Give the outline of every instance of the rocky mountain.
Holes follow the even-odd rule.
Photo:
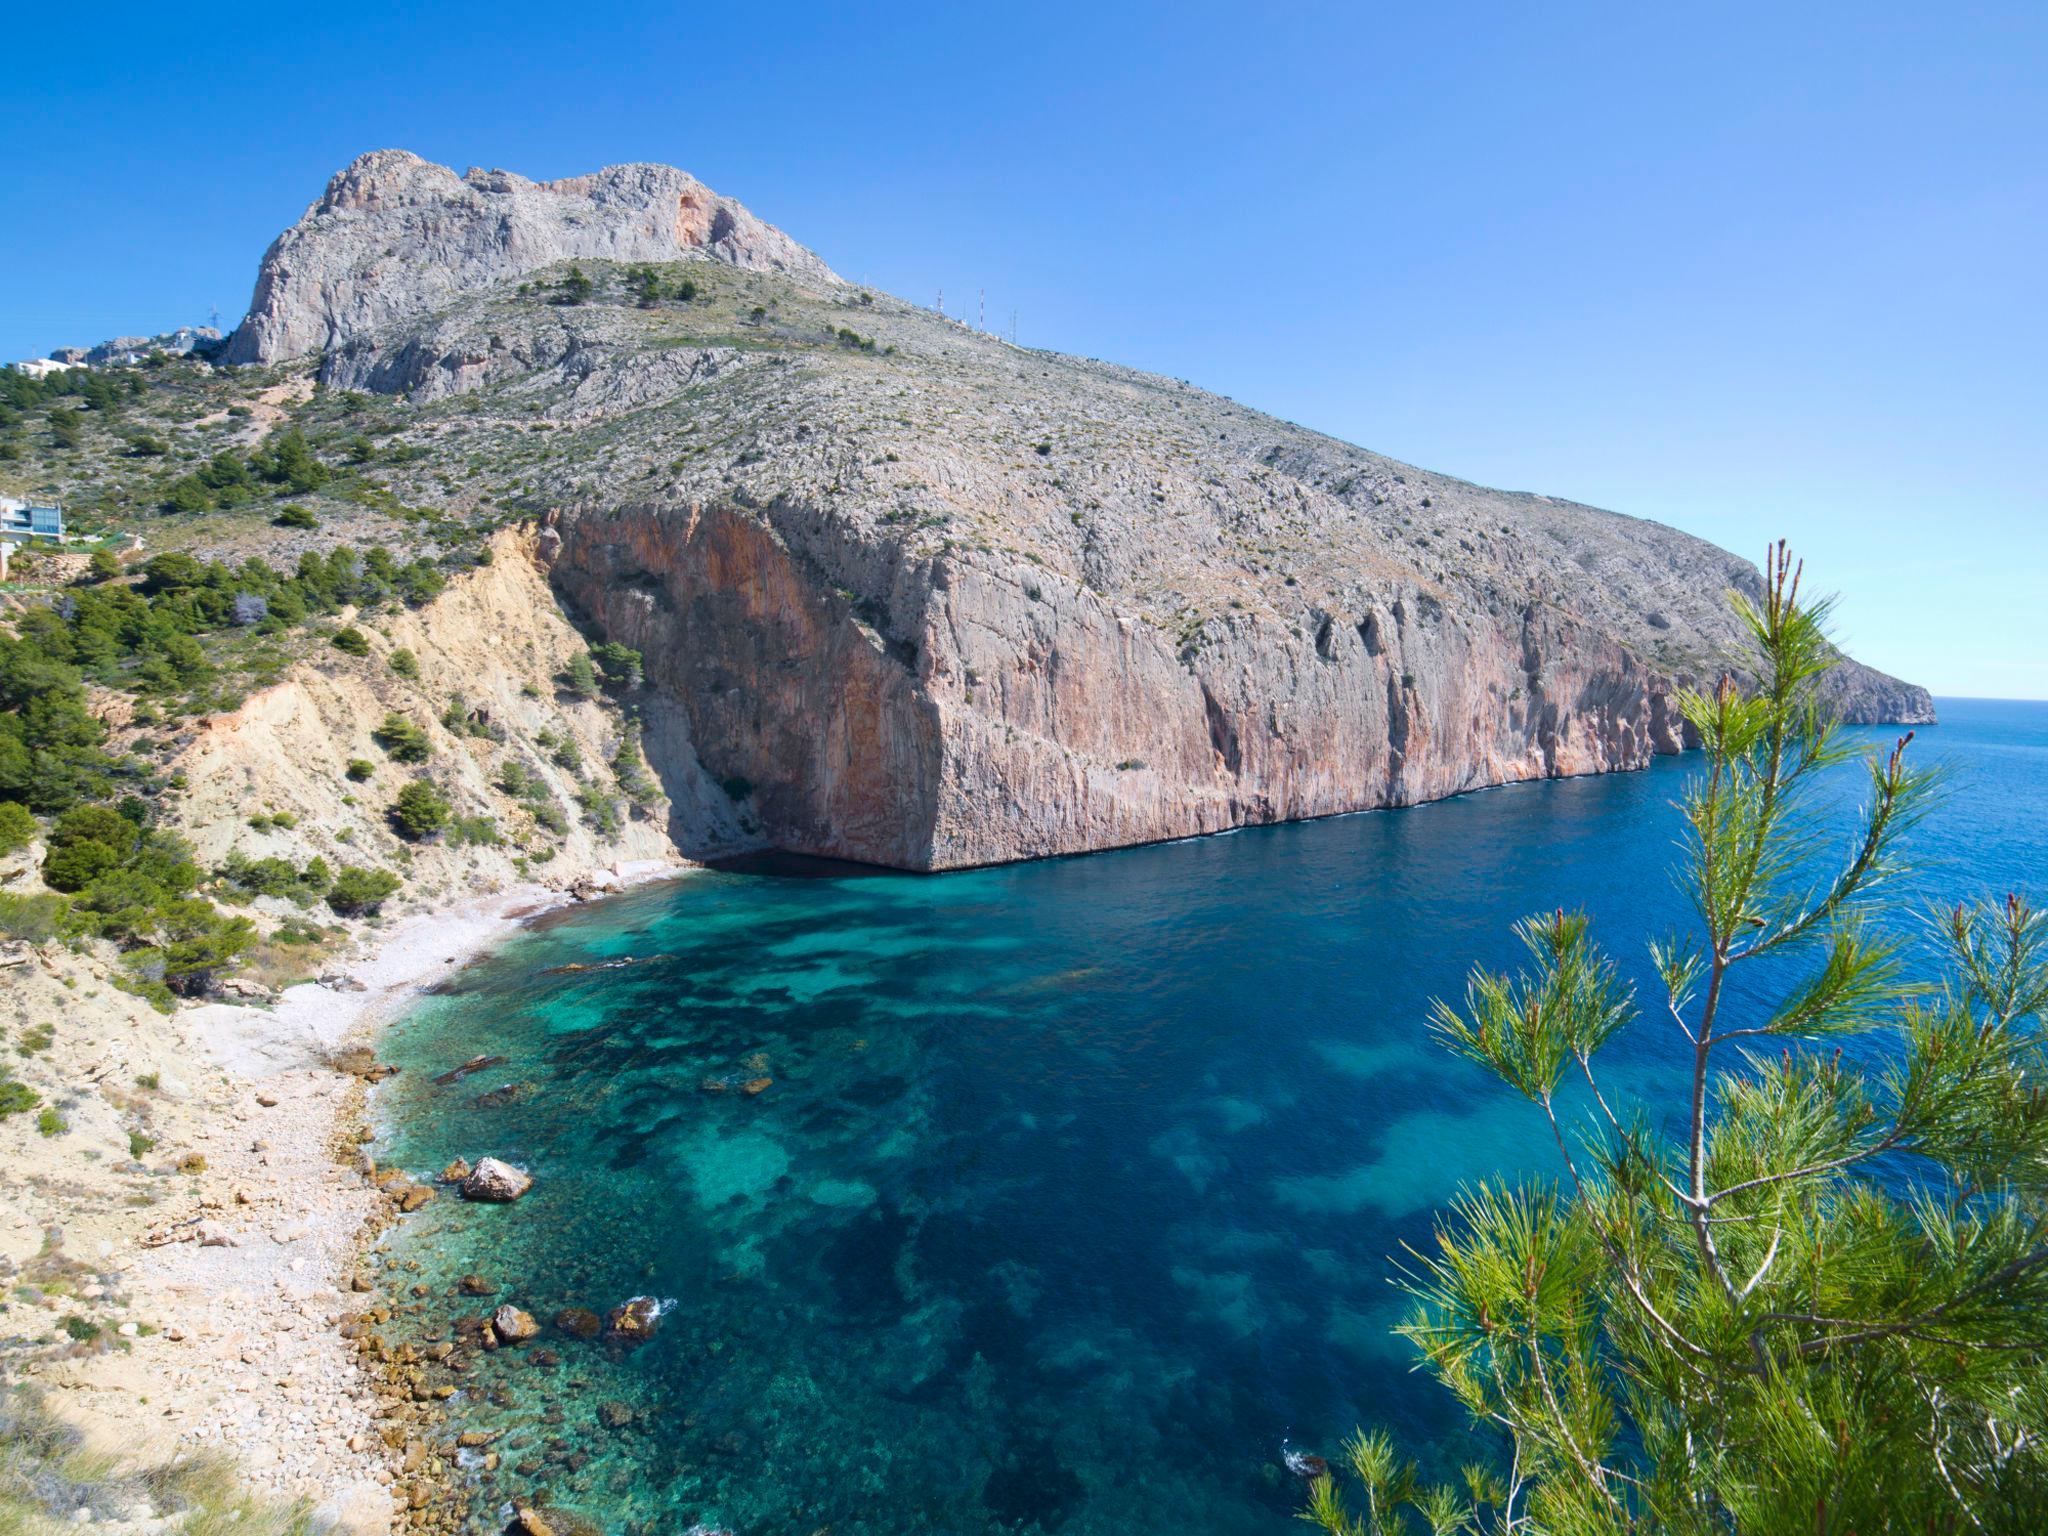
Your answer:
[[[403,150],[364,154],[333,178],[318,201],[266,251],[248,316],[232,337],[222,359],[231,364],[268,363],[331,347],[392,321],[555,262],[585,260],[666,262],[692,254],[829,287],[839,281],[812,253],[683,172],[660,165],[615,165],[591,175],[546,182],[473,168],[462,176]]]
[[[1672,691],[1743,667],[1744,647],[1726,595],[1759,587],[1754,566],[1704,541],[1643,520],[1433,474],[1279,421],[1178,381],[1008,344],[924,309],[848,286],[800,246],[677,170],[637,165],[554,183],[442,168],[387,151],[358,160],[271,250],[229,358],[268,363],[313,359],[327,385],[408,396],[415,414],[404,484],[447,498],[484,475],[507,484],[487,513],[539,514],[552,586],[588,633],[646,653],[649,756],[683,808],[717,785],[762,838],[788,849],[922,870],[1056,854],[1439,797],[1509,780],[1633,768],[1687,745]],[[1856,721],[1932,719],[1926,692],[1846,660],[1830,683],[1836,708]],[[683,814],[673,833],[687,850],[717,839]],[[564,278],[571,259],[596,284],[586,296]]]

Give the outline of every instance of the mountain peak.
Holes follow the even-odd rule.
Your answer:
[[[263,258],[248,315],[228,343],[223,359],[231,363],[270,363],[329,349],[394,320],[432,311],[455,297],[565,260],[666,261],[695,258],[780,274],[811,287],[834,288],[842,282],[818,257],[732,199],[721,196],[684,171],[661,164],[624,164],[554,181],[534,181],[509,171],[473,168],[462,174],[399,148],[362,154],[336,174],[302,217],[273,243]]]

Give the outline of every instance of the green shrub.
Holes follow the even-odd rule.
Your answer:
[[[354,866],[344,866],[336,875],[327,893],[328,902],[335,912],[344,916],[374,915],[386,900],[400,888],[400,880],[388,871]]]
[[[272,521],[275,526],[288,529],[313,530],[319,526],[319,519],[307,508],[295,504],[284,507]]]
[[[409,680],[416,680],[420,674],[416,655],[408,648],[400,648],[393,651],[388,658],[388,665],[395,674]]]
[[[70,1128],[62,1113],[52,1106],[43,1108],[37,1119],[37,1130],[44,1138],[52,1138],[65,1132]]]
[[[431,742],[423,728],[396,712],[387,713],[372,737],[394,761],[410,764],[424,763],[432,756]]]
[[[127,1136],[130,1159],[139,1160],[157,1145],[155,1139],[139,1131],[130,1131]]]
[[[375,776],[375,765],[367,759],[353,758],[347,763],[345,771],[347,778],[353,782],[364,782]]]
[[[35,1108],[40,1102],[40,1097],[25,1085],[15,1080],[5,1068],[0,1068],[0,1119]]]
[[[449,825],[454,809],[447,798],[430,780],[413,780],[401,789],[391,809],[391,817],[396,830],[408,840],[420,841],[431,837]]]
[[[22,894],[0,891],[0,935],[35,944],[47,943],[61,933],[70,904],[61,897],[46,893]]]
[[[337,632],[332,639],[333,648],[353,657],[365,657],[369,654],[370,648],[367,638],[361,631],[353,626],[347,626]]]
[[[589,699],[597,693],[599,685],[591,654],[585,650],[574,655],[558,679],[563,691],[578,699]]]
[[[488,816],[452,817],[447,830],[447,842],[452,846],[497,846],[501,840],[495,820]]]
[[[638,687],[643,675],[643,653],[615,642],[607,642],[594,648],[590,654],[603,676],[604,685],[610,690],[619,691]]]
[[[36,836],[39,830],[37,821],[27,808],[16,801],[0,802],[0,853],[11,853],[26,847]]]

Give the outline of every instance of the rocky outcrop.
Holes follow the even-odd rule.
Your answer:
[[[1174,380],[1010,345],[912,305],[811,279],[792,258],[703,265],[699,248],[679,246],[695,296],[649,307],[624,271],[592,260],[589,303],[558,305],[511,282],[497,241],[469,268],[465,234],[450,237],[449,303],[415,296],[387,314],[372,285],[322,309],[329,381],[410,396],[418,429],[388,461],[392,493],[428,501],[489,475],[504,506],[541,515],[535,554],[583,633],[643,652],[645,749],[671,797],[670,834],[691,853],[749,838],[794,851],[927,870],[1058,854],[1424,800],[1516,780],[1634,768],[1688,745],[1675,692],[1748,667],[1749,642],[1727,599],[1760,591],[1755,566],[1677,530],[1552,498],[1489,490],[1304,431]],[[474,222],[477,185],[411,160],[344,178],[288,242],[307,270],[356,269],[364,243],[349,219],[396,217],[420,250]],[[1931,719],[1926,692],[1845,661],[1829,682],[1831,704],[1850,721]]]
[[[460,1185],[460,1193],[466,1200],[494,1203],[509,1203],[522,1197],[532,1188],[533,1178],[524,1171],[493,1157],[486,1156],[481,1158]]]
[[[399,149],[364,154],[335,176],[300,221],[275,240],[263,259],[249,313],[223,349],[222,361],[234,364],[270,363],[332,349],[402,319],[430,312],[462,295],[566,261],[664,262],[700,257],[828,288],[840,281],[817,257],[745,209],[673,167],[645,164],[613,166],[588,175],[538,183],[505,171],[472,169],[463,175]]]

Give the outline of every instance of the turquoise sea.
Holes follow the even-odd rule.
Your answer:
[[[1644,773],[1517,786],[1429,806],[932,878],[774,860],[699,875],[550,918],[458,976],[390,1032],[384,1052],[406,1070],[379,1090],[380,1158],[427,1178],[452,1158],[496,1154],[531,1168],[537,1188],[511,1208],[436,1200],[391,1238],[434,1290],[415,1335],[508,1299],[539,1317],[653,1295],[666,1307],[654,1341],[630,1351],[561,1334],[479,1359],[450,1408],[459,1427],[501,1430],[502,1466],[477,1499],[478,1529],[495,1528],[501,1498],[539,1488],[608,1531],[682,1532],[698,1521],[749,1536],[954,1536],[1037,1531],[1082,1536],[1245,1536],[1289,1531],[1301,1486],[1281,1468],[1283,1445],[1330,1451],[1355,1423],[1385,1424],[1427,1462],[1457,1458],[1461,1416],[1388,1330],[1402,1311],[1390,1263],[1460,1183],[1506,1171],[1550,1172],[1555,1154],[1532,1110],[1429,1042],[1423,1014],[1476,961],[1509,962],[1508,923],[1526,912],[1583,905],[1648,993],[1643,943],[1688,915],[1667,873],[1680,826],[1671,802],[1698,759],[1672,759]],[[1918,899],[2021,888],[2048,897],[2048,706],[1948,699],[1912,749],[1955,770],[1946,802],[1919,834]],[[1682,1069],[1673,1027],[1651,1012],[1617,1047],[1610,1083],[1665,1114]],[[433,1076],[482,1053],[507,1063],[445,1088]],[[500,1287],[488,1303],[444,1295],[470,1271]]]

